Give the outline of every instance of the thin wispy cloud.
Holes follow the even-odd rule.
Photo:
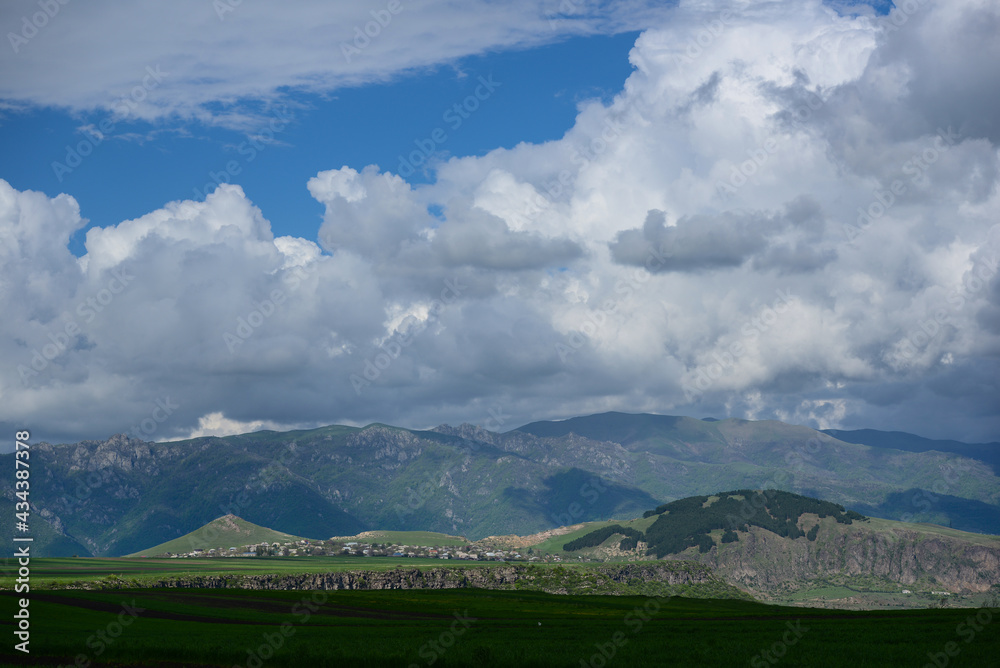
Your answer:
[[[431,2],[423,0],[379,0],[356,3],[331,3],[318,0],[281,5],[229,1],[186,0],[134,6],[111,2],[60,5],[59,12],[44,21],[31,18],[40,10],[35,2],[6,3],[0,13],[0,22],[8,32],[6,47],[0,53],[0,97],[14,103],[59,107],[77,111],[110,110],[137,96],[134,116],[146,120],[195,119],[250,131],[264,114],[259,106],[278,103],[290,92],[323,93],[390,80],[420,70],[449,64],[462,57],[502,50],[530,48],[572,36],[638,29],[663,10],[656,3],[534,2]],[[165,77],[163,86],[148,94],[132,93],[147,75],[146,67],[154,67]]]

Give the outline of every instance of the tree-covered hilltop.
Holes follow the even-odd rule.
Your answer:
[[[573,551],[588,547],[595,547],[601,544],[608,538],[613,535],[618,534],[625,536],[623,543],[631,540],[632,542],[621,549],[634,549],[636,541],[643,538],[642,532],[632,528],[627,528],[617,524],[613,524],[594,531],[567,543],[562,548],[567,551]]]
[[[841,505],[782,491],[770,490],[739,490],[707,496],[694,496],[667,503],[645,513],[644,517],[659,516],[644,533],[614,525],[601,528],[566,544],[563,549],[570,551],[599,545],[616,533],[625,537],[618,547],[632,550],[640,540],[647,544],[647,551],[659,558],[680,552],[689,547],[697,546],[700,552],[708,552],[714,544],[709,532],[722,529],[722,543],[739,541],[738,531],[747,531],[754,526],[769,530],[781,536],[793,539],[804,536],[809,540],[815,540],[818,533],[818,525],[805,532],[797,526],[802,513],[817,514],[820,518],[833,517],[838,523],[850,524],[855,520],[868,520],[864,515],[844,509]]]
[[[831,516],[839,523],[851,524],[853,520],[863,520],[868,518],[853,511],[847,511],[841,505],[778,490],[738,490],[710,496],[690,497],[662,505],[648,515],[660,515],[645,533],[649,551],[659,557],[679,552],[691,546],[698,546],[701,552],[707,552],[714,544],[709,534],[712,530],[724,529],[723,542],[738,541],[737,531],[747,531],[752,525],[764,528],[784,537],[794,539],[807,535],[798,526],[798,520],[803,513],[815,513],[821,518]]]

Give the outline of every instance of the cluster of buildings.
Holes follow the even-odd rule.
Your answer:
[[[171,558],[210,557],[246,557],[269,556],[322,556],[328,554],[323,542],[319,541],[299,540],[298,541],[276,542],[271,543],[264,541],[258,544],[252,544],[226,548],[195,548],[188,552],[176,553],[167,552],[163,555]]]
[[[410,545],[391,543],[374,543],[327,541],[312,541],[303,539],[298,541],[268,542],[224,548],[197,548],[185,553],[167,553],[163,556],[174,558],[196,558],[283,556],[288,557],[311,556],[345,556],[450,559],[464,560],[493,561],[560,562],[562,558],[557,555],[547,555],[537,556],[530,554],[531,550],[526,554],[513,550],[495,550],[473,545],[462,546]]]

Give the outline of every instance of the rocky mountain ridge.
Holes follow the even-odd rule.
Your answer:
[[[913,452],[846,443],[811,429],[776,422],[706,421],[682,417],[610,413],[560,422],[537,423],[501,434],[470,425],[418,431],[377,424],[362,428],[339,426],[283,433],[265,431],[222,438],[209,437],[166,443],[149,443],[124,436],[67,445],[32,445],[32,515],[39,554],[121,555],[171,540],[229,512],[284,533],[314,538],[354,534],[369,529],[437,531],[477,539],[488,535],[529,534],[591,520],[634,517],[664,501],[728,488],[774,486],[833,501],[869,514],[936,522],[976,531],[1000,530],[1000,481],[987,463],[955,453]],[[0,480],[0,493],[13,500],[12,480]],[[10,517],[0,515],[0,526],[13,532]]]

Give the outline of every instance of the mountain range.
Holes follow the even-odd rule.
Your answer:
[[[664,573],[657,568],[688,571],[695,561],[716,579],[717,586],[697,585],[688,595],[757,598],[781,603],[853,609],[925,607],[946,603],[966,606],[993,605],[1000,594],[1000,536],[969,533],[933,525],[870,518],[833,503],[777,490],[738,490],[678,499],[644,512],[642,518],[580,523],[527,536],[490,536],[474,543],[458,536],[418,531],[367,531],[355,536],[337,537],[338,544],[311,544],[306,553],[327,555],[356,540],[359,550],[373,543],[405,545],[421,554],[433,548],[458,547],[455,558],[482,558],[501,549],[499,560],[521,562],[521,569],[532,561],[599,562],[626,568],[613,574],[604,593],[638,593],[631,586]],[[249,523],[229,514],[181,537],[131,556],[157,557],[169,553],[189,554],[200,548],[204,553],[240,551],[238,546],[270,541],[300,549],[308,541]],[[385,562],[376,556],[359,560],[354,556],[355,579],[324,582],[335,587],[386,587],[461,586],[419,581],[373,580]],[[223,586],[219,580],[183,576],[156,586],[181,587]],[[350,570],[350,566],[312,559],[297,559],[303,569],[313,565],[321,573]],[[278,576],[228,582],[224,585],[254,588],[281,586]],[[585,577],[580,590],[566,579],[548,583],[561,592],[594,593]],[[269,560],[242,560],[238,565],[264,568],[277,566]],[[492,587],[488,577],[460,585]],[[517,589],[531,586],[514,573]]]
[[[368,529],[436,531],[475,539],[498,534],[526,534],[585,521],[635,517],[668,501],[725,490],[777,488],[829,501],[869,516],[939,524],[967,531],[1000,534],[1000,483],[995,466],[1000,445],[929,441],[899,432],[823,432],[775,421],[718,420],[643,414],[607,413],[558,421],[535,422],[501,434],[467,424],[419,431],[375,423],[362,428],[341,426],[286,432],[266,431],[152,444],[119,434],[106,440],[57,445],[41,443],[31,446],[32,524],[36,554],[113,556],[133,553],[183,535],[223,515],[232,514],[280,532],[312,538],[354,534]],[[4,476],[0,488],[5,498],[14,500],[13,476]],[[12,518],[4,515],[0,527],[13,534]]]

